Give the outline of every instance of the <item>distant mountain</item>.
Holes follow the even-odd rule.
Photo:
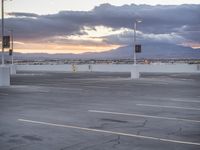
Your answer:
[[[161,44],[153,43],[149,43],[142,45],[142,53],[137,54],[137,57],[140,58],[159,59],[200,59],[200,49],[193,49],[189,47],[187,47],[171,44],[159,43]],[[109,51],[98,53],[88,53],[82,54],[82,58],[124,58],[133,58],[133,46],[124,46],[126,47],[121,47],[117,49],[114,49]]]
[[[80,54],[57,54],[37,53],[26,54],[22,53],[15,53],[15,58],[19,60],[34,60],[55,59],[124,59],[133,58],[133,46],[124,46],[126,47],[122,47],[108,51],[96,53],[97,52],[91,52]],[[193,49],[189,47],[179,46],[180,45],[167,44],[161,43],[163,44],[152,43],[148,43],[150,44],[146,44],[142,45],[142,53],[137,54],[137,58],[144,59],[148,58],[151,59],[200,59],[200,49]],[[8,57],[8,54],[6,54],[6,57]]]
[[[148,44],[144,45],[143,50],[144,48],[143,53],[139,54],[138,57],[143,58],[159,58],[163,59],[167,58],[176,59],[200,59],[200,49],[194,49],[190,47],[178,46],[180,45],[167,44],[161,43],[163,44]]]
[[[142,45],[142,53],[137,54],[137,58],[141,58],[158,59],[200,59],[200,49],[193,49],[189,47],[179,46],[180,45],[166,44],[159,44],[159,45],[155,43],[156,44],[146,44]],[[118,50],[113,50],[113,54],[119,53],[118,54],[118,56],[127,57],[131,57],[129,56],[133,55],[133,46],[125,46],[127,47],[123,47],[116,49]]]

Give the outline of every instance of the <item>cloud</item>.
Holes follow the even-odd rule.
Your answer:
[[[144,33],[140,31],[137,31],[137,43],[143,43],[141,44],[152,43],[160,43],[177,44],[182,44],[182,42],[186,41],[186,38],[183,37],[178,34],[174,33],[157,34],[151,33]],[[133,45],[133,41],[134,37],[133,38],[134,32],[133,30],[122,29],[121,33],[117,34],[115,34],[107,36],[104,37],[106,43],[111,44],[131,45]]]
[[[191,41],[200,42],[200,27],[199,29],[200,21],[200,5],[170,5],[166,6],[160,5],[155,6],[143,5],[133,5],[115,6],[108,4],[103,4],[96,7],[90,11],[62,11],[56,14],[44,15],[39,15],[30,13],[14,12],[8,13],[11,17],[6,19],[6,27],[10,29],[11,27],[14,31],[16,40],[30,41],[34,40],[37,41],[41,41],[44,39],[60,36],[83,35],[87,35],[87,32],[83,32],[85,27],[95,28],[95,26],[103,26],[111,28],[114,30],[118,30],[122,29],[133,30],[133,24],[135,19],[140,18],[143,20],[138,29],[142,32],[140,36],[143,40],[148,40],[172,42],[175,41],[179,43],[181,39],[182,40],[186,39]],[[116,44],[127,44],[131,42],[130,37],[132,33],[125,33],[118,35],[113,35],[104,37],[106,41],[112,42]]]
[[[11,13],[7,13],[7,15],[17,17],[34,17],[32,18],[37,17],[40,15],[38,15],[33,13],[29,13],[15,12],[9,12]]]

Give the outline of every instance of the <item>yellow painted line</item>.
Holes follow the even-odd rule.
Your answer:
[[[103,130],[88,128],[75,126],[67,125],[65,125],[53,123],[44,122],[31,120],[22,119],[18,119],[18,121],[23,122],[35,124],[37,124],[49,126],[60,127],[64,128],[75,129],[79,130],[92,132],[105,133],[109,134],[125,136],[130,137],[143,139],[154,140],[164,142],[166,142],[180,144],[193,145],[200,146],[200,143],[199,143],[184,141],[175,140],[160,138],[148,136],[145,136],[132,134],[120,132],[116,132],[112,131]]]

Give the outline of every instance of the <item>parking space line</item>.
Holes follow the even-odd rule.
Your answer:
[[[193,145],[200,146],[200,143],[184,141],[175,140],[160,138],[148,136],[145,136],[132,134],[120,132],[116,132],[112,131],[103,130],[88,128],[75,126],[67,125],[58,124],[45,122],[30,120],[22,119],[18,119],[18,121],[23,122],[35,124],[37,124],[49,126],[59,127],[73,129],[79,130],[92,132],[105,133],[109,134],[118,135],[124,136],[137,138],[144,139],[154,140],[163,142],[167,142],[179,144]]]
[[[200,123],[200,120],[193,120],[181,118],[177,118],[165,117],[157,116],[145,115],[139,114],[125,113],[116,112],[104,111],[92,110],[88,110],[89,112],[96,113],[109,114],[116,115],[131,116],[140,117],[147,118],[160,119],[171,120],[180,121],[191,122],[196,123]]]
[[[0,93],[0,95],[4,96],[8,96],[10,94],[4,93]]]
[[[157,105],[143,104],[135,104],[138,106],[151,107],[164,108],[178,109],[191,110],[196,110],[200,111],[200,108],[184,107],[170,106]]]
[[[95,88],[108,89],[109,87],[98,86],[88,85],[84,85],[84,87],[89,88]]]
[[[44,90],[40,90],[39,93],[50,93],[50,91]]]
[[[187,100],[175,99],[171,99],[168,101],[181,102],[194,103],[200,103],[200,101],[191,100]]]

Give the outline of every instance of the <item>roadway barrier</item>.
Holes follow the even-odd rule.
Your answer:
[[[10,75],[15,75],[16,73],[16,65],[12,64],[10,66],[9,64],[10,70]]]
[[[74,65],[70,65],[66,64],[68,65],[16,65],[17,69],[17,71],[37,71],[64,72],[131,72],[131,70],[133,70],[134,65],[130,64],[88,64],[78,65],[72,64]],[[153,72],[164,73],[200,73],[200,66],[195,64],[138,64],[137,67],[138,71],[142,73],[149,72],[149,73]]]

